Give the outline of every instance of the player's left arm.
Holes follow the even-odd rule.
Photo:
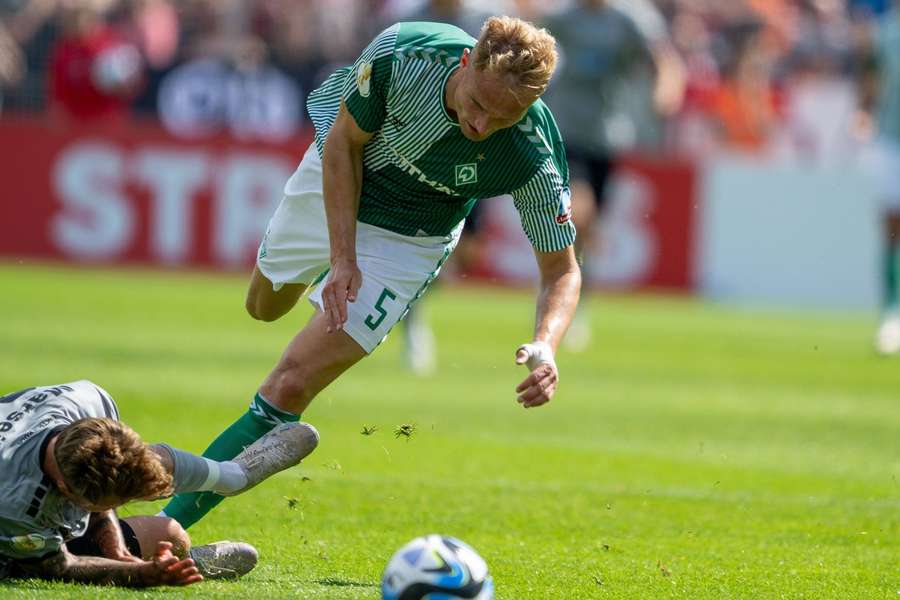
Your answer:
[[[528,376],[517,386],[518,402],[527,408],[543,405],[553,397],[559,381],[559,375],[554,355],[572,319],[579,300],[581,281],[581,274],[572,245],[559,251],[549,252],[534,251],[540,273],[540,288],[537,300],[534,340],[517,348],[516,363],[526,365],[530,371]]]
[[[105,558],[126,562],[142,562],[140,558],[134,556],[128,551],[115,509],[101,512],[96,512],[91,514],[87,535],[91,536],[95,539]]]
[[[559,381],[559,374],[554,355],[573,317],[580,296],[581,272],[574,253],[575,229],[571,219],[571,196],[568,181],[568,167],[561,137],[551,115],[535,113],[535,139],[529,138],[532,143],[540,142],[538,152],[546,158],[540,162],[531,178],[511,194],[525,233],[532,245],[540,273],[540,288],[538,296],[533,341],[518,347],[516,354],[516,363],[526,365],[530,374],[517,386],[518,402],[527,408],[543,405],[553,397]]]

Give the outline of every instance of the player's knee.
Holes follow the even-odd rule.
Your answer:
[[[247,312],[253,319],[258,320],[262,320],[259,315],[254,299],[248,296],[248,297],[245,303],[245,308]]]
[[[273,322],[282,316],[284,312],[279,312],[268,310],[252,296],[248,296],[245,305],[245,307],[248,313],[253,319],[265,322]]]
[[[292,412],[297,412],[309,404],[315,394],[309,383],[307,375],[303,371],[299,364],[288,361],[281,364],[276,375],[272,380],[272,389],[264,390],[266,397],[276,401],[279,408]]]
[[[172,553],[180,557],[186,557],[191,547],[191,540],[189,535],[179,522],[174,519],[166,517],[161,527],[162,531],[161,541],[168,541],[173,545]]]

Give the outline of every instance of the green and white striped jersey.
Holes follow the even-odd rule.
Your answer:
[[[408,236],[446,236],[465,218],[476,200],[510,193],[519,212],[525,232],[535,249],[543,252],[558,251],[572,244],[575,234],[570,208],[568,171],[563,144],[552,114],[541,100],[534,103],[520,122],[478,143],[468,140],[448,113],[443,99],[447,80],[458,66],[463,50],[474,46],[475,40],[457,27],[443,23],[398,23],[379,34],[353,65],[339,69],[311,94],[306,105],[316,130],[315,138],[320,156],[342,99],[359,126],[374,135],[364,149],[362,189],[358,220]]]

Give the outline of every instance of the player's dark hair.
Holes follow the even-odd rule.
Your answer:
[[[74,422],[63,430],[58,436],[54,450],[54,456],[66,484],[72,492],[92,503],[116,499],[125,502],[136,499],[151,499],[169,495],[172,490],[172,476],[165,469],[156,454],[141,439],[138,434],[126,425],[110,418],[85,418]]]

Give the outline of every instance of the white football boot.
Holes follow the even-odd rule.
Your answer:
[[[242,542],[220,541],[214,543],[193,547],[188,554],[194,561],[201,575],[206,579],[235,579],[244,575],[252,570],[258,562],[258,552],[252,545]]]
[[[298,422],[280,424],[246,448],[232,460],[240,466],[247,478],[247,484],[242,488],[232,493],[222,495],[231,496],[243,493],[275,474],[297,464],[315,450],[319,441],[319,434],[313,426],[307,423]]]
[[[894,312],[886,315],[882,321],[876,335],[875,344],[876,349],[880,354],[887,355],[891,355],[900,352],[900,313]]]

